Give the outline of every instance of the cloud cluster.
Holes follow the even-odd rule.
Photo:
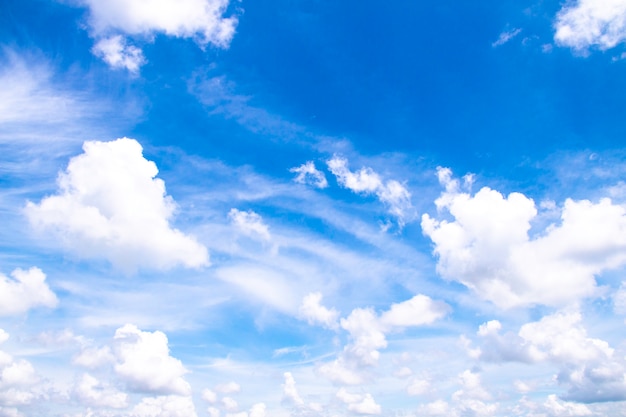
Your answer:
[[[31,363],[23,359],[16,359],[4,351],[0,351],[0,415],[13,416],[21,417],[23,415],[17,410],[21,407],[33,403],[38,397],[36,384],[40,381]],[[4,343],[9,337],[9,334],[0,328],[0,344]]]
[[[439,168],[438,173],[440,182],[447,189],[435,202],[440,213],[445,210],[453,217],[453,221],[433,218],[427,214],[422,215],[422,229],[435,245],[434,252],[438,259],[437,270],[444,278],[460,282],[474,291],[480,296],[502,308],[538,304],[557,306],[566,305],[597,294],[595,276],[605,271],[619,267],[626,263],[626,210],[622,206],[613,204],[608,198],[595,203],[587,200],[575,201],[568,198],[561,209],[560,223],[550,225],[535,237],[528,235],[537,212],[534,201],[519,193],[511,193],[507,198],[497,191],[484,187],[474,195],[462,191],[460,182],[453,178],[449,169]]]
[[[5,316],[25,313],[32,308],[40,306],[54,308],[58,304],[58,300],[45,281],[46,276],[39,268],[33,267],[28,270],[16,269],[11,274],[12,279],[0,273],[0,316]]]
[[[169,223],[176,207],[174,200],[166,194],[165,185],[161,179],[155,178],[158,172],[156,165],[143,157],[141,145],[133,139],[124,138],[109,142],[88,141],[83,144],[84,153],[71,159],[65,172],[60,174],[58,179],[59,193],[45,198],[38,204],[28,202],[25,211],[30,221],[35,227],[51,231],[63,242],[68,249],[82,257],[108,259],[114,266],[131,273],[139,268],[163,270],[179,265],[187,267],[200,267],[208,264],[208,251],[193,238],[171,227]]]
[[[626,0],[577,0],[567,2],[563,8],[559,11],[556,18],[554,39],[558,45],[569,47],[580,52],[585,52],[591,47],[597,47],[603,50],[612,48],[626,39]]]
[[[220,398],[219,394],[234,394],[239,393],[241,388],[239,384],[232,382],[215,385],[214,390],[208,389],[203,390],[202,395],[203,400],[210,404],[207,410],[210,417],[220,417],[224,411],[226,417],[266,417],[266,405],[263,403],[257,403],[252,406],[249,411],[240,411],[239,406],[236,400],[230,396],[224,395]]]
[[[92,36],[97,39],[93,52],[114,68],[125,68],[132,72],[137,72],[145,60],[140,49],[130,43],[129,37],[151,40],[155,35],[160,34],[181,38],[191,38],[202,47],[211,44],[218,47],[227,48],[234,35],[238,18],[224,16],[230,0],[77,0],[78,4],[89,8],[89,24]]]
[[[392,304],[389,310],[383,312],[379,315],[372,308],[356,308],[347,317],[340,320],[340,327],[347,332],[350,341],[345,345],[343,350],[335,360],[319,366],[318,371],[333,382],[346,385],[356,385],[362,383],[367,377],[367,369],[377,365],[380,355],[380,350],[387,347],[386,334],[392,331],[401,330],[405,328],[427,325],[445,316],[449,310],[449,306],[441,301],[435,301],[424,295],[419,294],[404,302]],[[303,316],[311,323],[321,324],[326,327],[335,328],[336,324],[334,309],[330,310],[320,305],[321,295],[313,292],[304,298],[300,312],[309,312]]]
[[[271,235],[269,231],[269,227],[264,223],[262,217],[256,213],[250,210],[246,212],[233,208],[229,211],[228,216],[232,224],[243,234],[253,237],[257,237],[267,241],[271,240]]]
[[[562,397],[566,400],[586,403],[602,401],[626,401],[626,360],[603,340],[589,337],[581,322],[582,318],[579,312],[560,311],[544,317],[540,321],[523,324],[516,335],[512,333],[500,334],[501,324],[495,320],[481,325],[478,331],[481,346],[476,350],[472,350],[472,355],[482,360],[499,362],[512,361],[531,363],[552,363],[559,369],[557,381],[568,388],[567,393]]]
[[[339,184],[344,187],[358,194],[369,195],[374,195],[383,203],[388,206],[389,212],[398,219],[399,224],[403,225],[408,214],[411,208],[411,195],[404,185],[395,180],[383,181],[378,173],[368,167],[364,167],[355,172],[349,170],[347,159],[335,155],[335,156],[326,162],[329,169],[336,177]]]

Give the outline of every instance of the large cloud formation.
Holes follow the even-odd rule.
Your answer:
[[[192,38],[202,47],[211,44],[218,47],[227,48],[234,34],[237,23],[237,17],[223,17],[230,0],[78,0],[77,3],[88,7],[90,12],[88,21],[92,34],[97,40],[93,52],[114,68],[125,68],[135,73],[145,61],[141,49],[131,44],[126,37],[132,36],[150,39],[159,34],[183,38]]]
[[[512,193],[506,197],[497,191],[484,187],[474,195],[461,191],[460,181],[453,179],[450,169],[440,168],[438,172],[440,182],[447,189],[436,202],[439,212],[446,211],[453,217],[452,221],[433,218],[425,213],[422,218],[422,230],[434,243],[434,252],[438,257],[437,270],[444,278],[461,282],[482,297],[502,308],[538,304],[558,306],[574,303],[579,299],[597,294],[595,275],[626,264],[626,209],[605,198],[596,203],[587,200],[575,201],[568,198],[561,209],[560,223],[549,226],[532,238],[528,235],[537,212],[534,201],[519,193]]]
[[[158,172],[156,165],[143,157],[141,145],[133,139],[123,138],[109,142],[88,141],[83,146],[84,153],[71,159],[65,172],[58,177],[59,194],[44,198],[39,204],[29,202],[26,207],[26,213],[33,225],[39,228],[53,231],[71,251],[85,258],[104,258],[120,269],[131,272],[139,268],[156,269],[168,269],[177,265],[188,267],[200,267],[208,264],[208,251],[193,238],[170,226],[169,221],[173,215],[176,207],[174,200],[166,194],[165,185],[161,179],[155,178]]]

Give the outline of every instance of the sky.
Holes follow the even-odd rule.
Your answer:
[[[344,1],[292,0],[2,0],[0,10],[0,417],[339,417],[626,416],[626,60],[626,0]]]

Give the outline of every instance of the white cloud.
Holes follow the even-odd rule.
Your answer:
[[[614,349],[604,340],[588,337],[586,329],[582,326],[580,313],[562,311],[543,317],[540,321],[524,324],[517,334],[508,333],[500,336],[501,324],[496,321],[491,321],[480,326],[478,334],[482,339],[480,359],[490,361],[515,361],[531,363],[551,363],[559,368],[557,381],[569,389],[562,399],[581,402],[612,401],[621,401],[626,399],[626,360],[620,355],[616,355]]]
[[[585,52],[591,47],[597,47],[602,50],[611,49],[626,39],[626,0],[578,0],[567,2],[556,16],[554,39],[558,45],[569,47],[580,52]]]
[[[235,382],[232,381],[227,383],[215,385],[215,391],[216,391],[223,394],[230,394],[237,393],[241,391],[241,388],[239,384]]]
[[[614,313],[622,315],[626,315],[626,282],[622,282],[620,288],[612,294],[613,307]]]
[[[130,416],[135,417],[198,417],[191,397],[185,396],[170,395],[168,396],[146,397],[130,411]]]
[[[208,264],[208,251],[194,239],[171,227],[169,223],[176,207],[172,198],[166,194],[164,181],[155,177],[158,172],[156,165],[143,157],[141,145],[133,139],[123,138],[109,142],[88,141],[83,144],[84,153],[71,159],[65,172],[60,174],[58,180],[59,191],[57,195],[46,197],[38,204],[28,202],[25,210],[30,221],[36,227],[53,231],[70,250],[83,257],[107,259],[117,267],[130,273],[138,268],[155,269],[168,269],[180,264],[187,267],[200,267]]]
[[[348,393],[345,388],[341,388],[336,394],[336,397],[346,404],[348,405],[348,410],[358,414],[369,415],[377,415],[381,413],[381,406],[376,403],[371,394],[367,393],[365,395]]]
[[[137,73],[140,67],[145,61],[142,51],[138,48],[127,43],[127,40],[120,35],[100,39],[94,46],[92,50],[95,55],[101,58],[110,66],[114,68],[123,68],[133,73]]]
[[[129,36],[152,40],[157,33],[182,38],[191,38],[203,48],[208,44],[223,48],[227,48],[234,35],[237,22],[237,17],[223,17],[230,1],[226,0],[79,0],[79,4],[86,6],[90,9],[89,23],[92,34],[98,41],[93,52],[104,58],[106,62],[115,67],[125,67],[134,72],[143,62],[141,50],[133,46],[122,46],[127,44],[125,37]],[[129,58],[129,62],[123,62]]]
[[[371,307],[366,309],[360,308],[354,309],[347,318],[341,318],[340,327],[348,332],[350,340],[336,360],[322,365],[318,368],[319,372],[334,382],[349,385],[354,385],[362,383],[366,377],[364,371],[369,368],[377,365],[380,355],[380,350],[387,347],[386,333],[393,330],[400,330],[404,328],[429,324],[446,315],[450,308],[443,302],[435,302],[425,295],[418,294],[409,300],[391,305],[390,309],[378,315]]]
[[[284,384],[282,385],[283,389],[283,402],[299,407],[304,406],[304,401],[300,396],[296,387],[296,383],[293,375],[289,372],[284,372]]]
[[[94,377],[88,374],[83,374],[82,378],[77,383],[74,389],[74,393],[77,398],[82,404],[90,406],[116,408],[126,408],[128,404],[128,395],[104,384]]]
[[[171,394],[188,395],[192,392],[190,385],[182,377],[187,371],[181,361],[169,355],[168,340],[166,335],[160,331],[150,332],[141,331],[134,325],[128,324],[116,330],[113,350],[116,357],[115,372],[131,388],[138,391],[162,394]]]
[[[318,324],[330,329],[338,329],[338,322],[339,312],[333,308],[329,309],[320,304],[322,299],[322,294],[318,292],[314,293],[310,293],[303,298],[299,311],[300,316],[306,320],[310,325]]]
[[[298,167],[291,168],[290,171],[298,174],[294,179],[295,182],[303,184],[308,184],[321,189],[328,187],[328,183],[325,176],[323,172],[317,170],[313,162],[308,160],[306,163]]]
[[[413,379],[406,389],[407,394],[413,396],[417,396],[422,395],[428,392],[431,386],[430,381],[423,379]]]
[[[500,34],[498,39],[492,43],[492,47],[497,47],[503,45],[508,42],[516,36],[523,30],[519,28],[515,28],[507,31],[505,31]]]
[[[543,405],[550,414],[554,416],[587,416],[593,414],[589,408],[583,404],[573,403],[574,402],[560,401],[558,400],[556,395],[550,394]]]
[[[383,313],[380,318],[380,321],[383,326],[400,327],[420,326],[430,324],[446,315],[450,308],[446,303],[439,301],[435,301],[425,295],[419,294],[410,299],[399,303],[392,304],[389,310]]]
[[[58,304],[58,300],[56,296],[50,289],[45,281],[46,276],[39,268],[33,267],[28,270],[16,269],[11,274],[12,279],[0,273],[0,316],[5,316],[25,313],[30,309],[35,307],[42,306],[53,308]]]
[[[367,166],[354,173],[347,168],[348,160],[335,155],[327,163],[328,168],[337,178],[338,183],[342,186],[356,193],[367,195],[374,194],[383,203],[388,206],[390,213],[398,218],[398,222],[402,226],[412,207],[410,199],[411,195],[404,185],[395,180],[389,180],[384,182],[377,173]]]
[[[446,210],[454,217],[453,221],[435,219],[424,213],[422,219],[423,232],[435,243],[434,253],[438,256],[437,270],[444,278],[461,282],[482,297],[503,308],[536,304],[556,306],[573,303],[582,298],[597,294],[595,276],[606,270],[614,269],[626,264],[626,210],[607,199],[594,203],[587,200],[575,201],[567,198],[561,210],[560,224],[552,224],[536,237],[530,238],[531,221],[538,215],[534,201],[519,193],[512,193],[506,198],[497,191],[484,187],[474,195],[460,191],[459,180],[452,179],[450,170],[439,168],[439,177],[446,190],[435,202],[440,211]]]
[[[261,216],[250,210],[246,212],[233,208],[229,212],[228,216],[234,226],[243,233],[250,236],[257,236],[264,240],[268,241],[271,240],[271,235],[269,231],[269,227],[264,223]]]
[[[202,398],[206,401],[211,404],[215,404],[217,402],[218,398],[217,394],[213,391],[209,389],[204,389],[202,392]]]

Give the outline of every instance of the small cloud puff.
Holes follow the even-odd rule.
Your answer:
[[[291,168],[290,172],[296,173],[298,175],[293,180],[298,183],[311,185],[317,188],[322,189],[328,187],[328,183],[325,176],[323,172],[317,170],[313,162],[308,160],[306,163],[298,167]]]
[[[373,194],[384,204],[388,206],[390,213],[398,219],[399,227],[403,226],[412,207],[410,199],[411,195],[404,185],[395,180],[383,181],[377,172],[368,167],[363,167],[359,171],[353,172],[348,169],[348,161],[344,158],[335,155],[327,163],[328,168],[336,177],[339,184],[344,187],[358,194],[370,195]]]

